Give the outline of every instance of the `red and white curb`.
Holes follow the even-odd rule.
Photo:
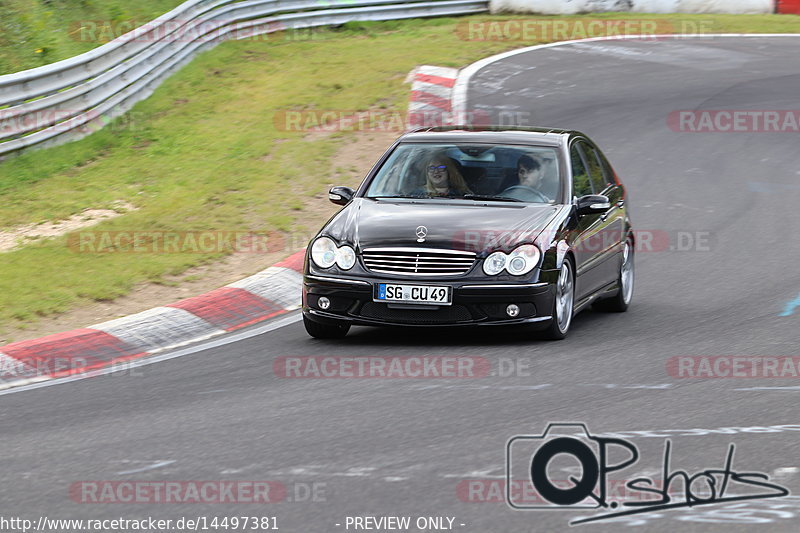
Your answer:
[[[305,252],[299,251],[286,259],[256,274],[210,292],[132,315],[83,328],[25,341],[16,342],[0,347],[0,390],[82,373],[121,364],[125,362],[220,335],[263,321],[299,308],[301,304],[302,269]]]
[[[408,128],[431,127],[442,125],[451,125],[455,123],[452,112],[452,94],[458,73],[458,69],[425,65],[417,67],[411,71],[406,79],[412,83],[409,107]]]

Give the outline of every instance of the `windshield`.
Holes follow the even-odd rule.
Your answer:
[[[560,186],[557,152],[555,148],[539,146],[476,144],[467,145],[453,144],[404,143],[399,145],[381,167],[370,183],[365,196],[371,198],[427,198],[516,201],[539,203],[554,203],[559,196]]]

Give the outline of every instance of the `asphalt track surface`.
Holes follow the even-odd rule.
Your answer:
[[[531,113],[536,124],[580,129],[605,150],[630,192],[632,218],[637,229],[666,231],[676,240],[679,231],[709,237],[703,248],[639,252],[634,303],[626,314],[583,313],[575,319],[570,337],[562,342],[535,342],[518,329],[406,330],[354,328],[344,341],[312,341],[298,321],[266,334],[129,372],[0,396],[0,499],[3,517],[85,518],[276,515],[282,531],[344,531],[346,515],[453,516],[456,531],[562,531],[571,519],[587,515],[576,511],[514,511],[501,502],[470,503],[461,500],[457,488],[464,479],[503,479],[505,442],[514,435],[540,432],[549,421],[584,421],[593,433],[732,428],[730,434],[694,432],[639,434],[629,439],[639,447],[642,465],[628,472],[658,477],[666,434],[673,440],[673,466],[693,473],[723,466],[728,443],[736,443],[735,471],[760,471],[800,496],[800,431],[764,427],[796,424],[797,379],[674,379],[665,370],[668,358],[685,355],[797,355],[800,307],[790,316],[778,316],[799,292],[800,164],[796,133],[683,133],[670,130],[666,118],[673,109],[798,109],[800,38],[754,37],[583,43],[513,55],[481,70],[470,81],[467,108]],[[517,359],[529,364],[519,375],[466,379],[285,379],[274,376],[272,364],[277,356],[451,355]],[[290,500],[273,505],[187,504],[80,504],[69,499],[69,485],[82,480],[156,481],[223,480],[278,480],[288,487]],[[588,530],[618,531],[636,525],[651,531],[797,531],[800,502],[792,497],[657,512],[620,522],[581,525]],[[571,463],[553,466],[554,478],[576,472]],[[315,502],[302,496],[313,483],[318,492]]]

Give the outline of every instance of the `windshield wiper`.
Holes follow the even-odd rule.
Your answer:
[[[477,200],[495,201],[514,202],[521,202],[523,201],[515,198],[500,196],[481,195],[473,194],[467,194],[462,197],[466,199]]]

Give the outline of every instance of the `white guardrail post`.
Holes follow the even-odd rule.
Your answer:
[[[430,1],[406,0],[189,0],[164,15],[89,52],[48,65],[7,75],[0,76],[0,159],[25,150],[59,144],[84,137],[130,109],[134,104],[150,95],[161,82],[199,53],[224,41],[279,31],[342,24],[353,21],[377,21],[479,13],[488,11],[489,0],[440,0]]]

